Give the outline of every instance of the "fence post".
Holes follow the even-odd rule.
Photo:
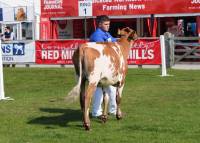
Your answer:
[[[173,66],[175,63],[175,47],[174,36],[175,35],[171,34],[169,36],[169,40],[170,54],[170,66]]]
[[[9,97],[5,97],[4,87],[3,74],[3,67],[2,56],[1,41],[0,39],[0,100],[13,100],[13,99]]]
[[[160,35],[160,41],[161,49],[161,53],[162,67],[162,72],[161,76],[167,76],[166,62],[165,46],[165,37],[162,35]]]
[[[174,38],[173,40],[174,35],[168,32],[165,32],[164,34],[165,40],[166,54],[166,64],[167,68],[169,68],[173,66],[174,64],[174,40],[173,42]]]
[[[4,87],[3,78],[3,68],[2,55],[1,43],[1,39],[0,42],[0,100],[5,99]]]

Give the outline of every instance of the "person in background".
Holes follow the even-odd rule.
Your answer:
[[[96,18],[98,28],[96,30],[90,37],[90,42],[116,42],[116,39],[112,37],[108,31],[109,31],[110,25],[110,21],[109,17],[105,15],[100,15],[102,16],[97,16],[97,20]],[[93,100],[92,115],[94,117],[98,117],[102,115],[102,109],[101,105],[103,101],[103,92],[101,87],[97,87],[96,91],[95,92]],[[109,108],[108,110],[110,114],[116,114],[116,106],[117,108],[116,101],[116,87],[112,86],[108,86],[110,87],[105,88],[105,92],[108,93],[109,97]]]
[[[177,23],[176,19],[172,18],[168,18],[166,22],[167,32],[168,32],[172,34],[176,37],[184,36],[184,34],[182,22]]]
[[[5,41],[10,41],[15,39],[14,33],[11,31],[10,27],[6,26],[4,30],[6,31],[2,34],[2,40]]]

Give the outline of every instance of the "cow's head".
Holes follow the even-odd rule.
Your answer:
[[[137,39],[138,35],[137,37],[136,31],[128,27],[122,29],[120,29],[122,30],[118,29],[118,35],[122,36],[120,37],[125,37],[129,40],[133,40]]]

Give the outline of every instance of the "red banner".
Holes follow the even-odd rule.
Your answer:
[[[36,63],[39,64],[72,64],[72,56],[75,49],[81,44],[87,42],[84,40],[65,40],[61,41],[36,41]],[[142,65],[146,64],[147,65],[157,65],[161,64],[161,60],[160,41],[158,40],[138,40],[134,42],[133,47],[130,51],[129,55],[128,64],[133,64]]]
[[[163,14],[182,13],[199,13],[200,11],[200,1],[198,0],[175,0],[171,1],[167,0],[92,0],[92,16],[101,15],[103,14],[108,15],[131,15],[152,14]],[[79,8],[78,4],[78,0],[45,0],[41,0],[41,16],[44,17],[62,17],[79,16],[78,14]],[[85,0],[79,0],[80,1],[84,1],[88,2]]]
[[[130,51],[128,60],[128,64],[145,65],[160,65],[161,63],[161,53],[160,44],[160,40],[138,40],[134,42],[133,47]]]
[[[85,40],[62,40],[58,41],[36,41],[36,63],[39,64],[72,64],[72,56],[74,52],[75,48],[76,50],[80,44],[85,43]]]
[[[128,15],[155,14],[163,14],[182,13],[196,13],[200,12],[200,4],[199,0],[176,0],[172,1],[166,0],[104,0],[108,2],[98,2],[101,0],[94,0],[93,3],[93,15],[99,15],[103,14],[110,15]]]
[[[74,16],[78,16],[78,0],[41,0],[41,16],[44,17],[59,17]]]

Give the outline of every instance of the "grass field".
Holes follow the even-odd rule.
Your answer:
[[[163,77],[157,76],[161,73],[159,69],[129,69],[123,94],[122,103],[122,110],[124,113],[124,118],[118,122],[113,116],[109,116],[109,120],[106,124],[102,124],[98,119],[91,119],[92,123],[92,131],[86,132],[82,127],[80,107],[78,102],[69,105],[65,99],[66,95],[75,83],[73,69],[59,68],[45,69],[47,68],[4,68],[5,90],[6,95],[16,99],[13,101],[0,101],[0,143],[200,143],[200,71],[169,70],[169,73],[175,76]]]

